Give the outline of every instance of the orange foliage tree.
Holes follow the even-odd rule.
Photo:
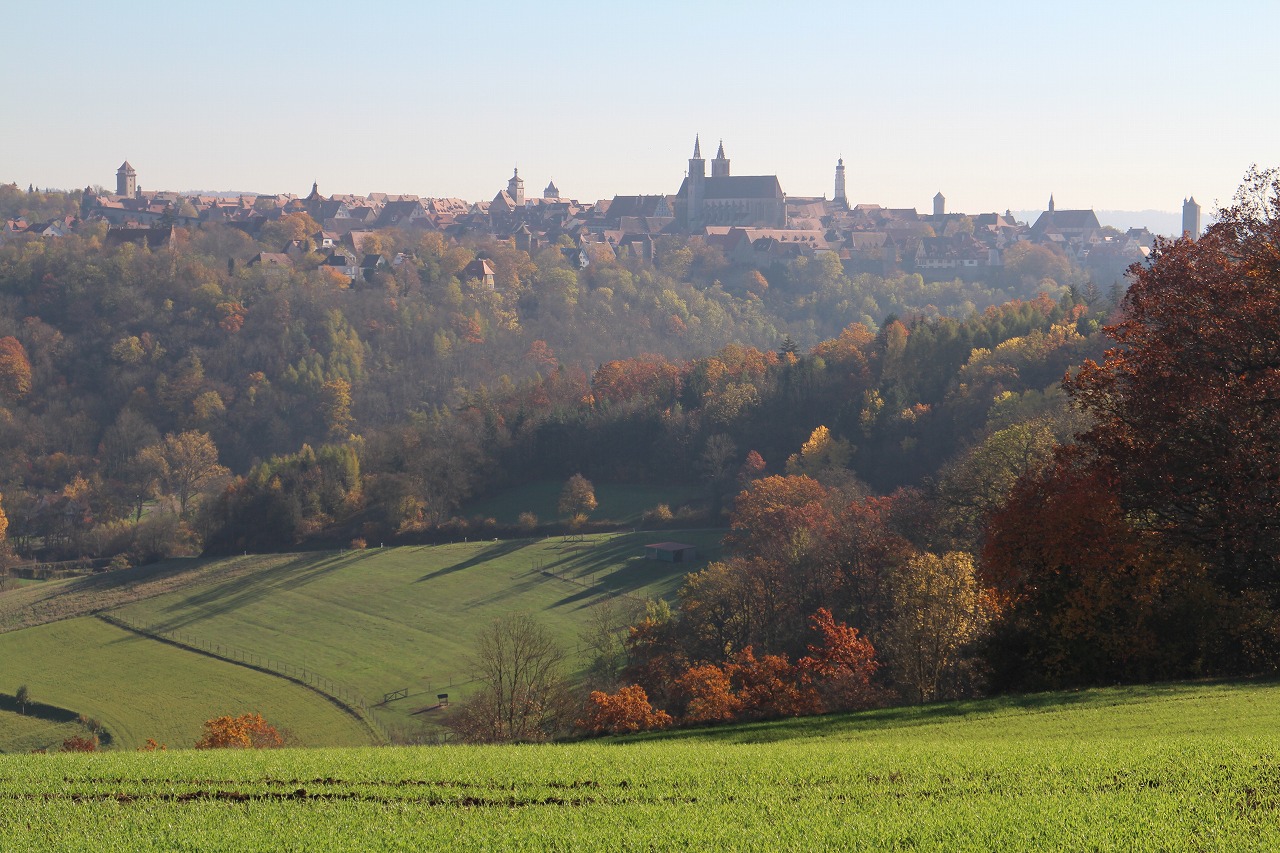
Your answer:
[[[726,722],[735,719],[741,710],[743,702],[733,693],[729,675],[719,666],[711,663],[691,667],[677,679],[677,685],[688,697],[684,719],[688,723]]]
[[[15,401],[26,395],[31,390],[32,370],[25,348],[17,339],[11,336],[0,337],[0,394],[11,401]]]
[[[198,749],[237,748],[276,748],[283,745],[283,738],[280,732],[266,721],[258,712],[242,714],[238,717],[226,715],[208,720],[204,723],[204,734],[194,746]]]
[[[578,723],[580,727],[594,734],[607,734],[630,733],[665,728],[671,725],[672,717],[664,711],[653,708],[644,689],[637,685],[623,687],[612,695],[602,691],[593,691],[588,698],[586,717]]]
[[[868,707],[877,701],[877,692],[870,682],[879,666],[874,648],[868,640],[860,636],[857,629],[836,621],[829,610],[821,607],[811,618],[811,625],[821,638],[821,644],[809,644],[809,653],[797,663],[802,681],[817,685],[826,711],[850,710]]]
[[[77,736],[72,736],[64,740],[61,747],[61,752],[95,752],[98,750],[99,740],[96,734],[87,737]]]

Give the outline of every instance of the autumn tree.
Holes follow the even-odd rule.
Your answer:
[[[839,474],[844,472],[853,453],[853,448],[847,440],[835,438],[826,426],[821,425],[814,429],[809,438],[801,447],[800,452],[789,457],[786,463],[786,470],[789,475],[806,475],[820,480],[829,473]]]
[[[579,722],[579,727],[593,734],[619,734],[665,728],[673,723],[671,716],[664,711],[653,708],[644,689],[636,684],[620,688],[614,695],[594,690],[589,696],[585,718]]]
[[[730,676],[724,669],[714,664],[704,664],[688,668],[675,682],[686,697],[686,710],[683,718],[685,722],[694,724],[724,722],[735,719],[742,709],[742,702],[733,692]]]
[[[283,746],[283,737],[279,730],[267,722],[260,713],[252,712],[235,717],[226,715],[208,720],[204,723],[204,734],[195,744],[195,749],[219,749],[224,748],[249,749],[277,748]]]
[[[1254,590],[1280,603],[1280,526],[1275,508],[1280,497],[1280,232],[1280,171],[1253,169],[1233,202],[1199,240],[1185,238],[1156,246],[1150,266],[1131,267],[1132,282],[1122,302],[1122,321],[1105,329],[1117,344],[1098,364],[1090,360],[1064,384],[1072,399],[1095,417],[1097,424],[1078,439],[1115,475],[1123,510],[1177,542],[1195,548],[1211,562],[1216,582],[1234,594]]]
[[[228,476],[230,471],[218,463],[218,451],[209,435],[202,432],[189,431],[178,434],[167,434],[162,443],[142,450],[140,456],[153,473],[162,488],[178,500],[180,518],[186,518],[192,499],[207,487]]]
[[[987,600],[977,581],[972,556],[962,552],[952,552],[942,555],[920,553],[893,572],[889,579],[889,596],[892,603],[892,615],[883,633],[882,645],[893,664],[896,679],[906,695],[921,703],[951,696],[963,690],[966,673],[965,666],[990,618]]]
[[[572,476],[566,483],[561,493],[558,505],[558,509],[561,516],[567,519],[571,526],[576,528],[585,523],[587,516],[597,508],[597,502],[592,483],[579,473]]]
[[[811,617],[811,627],[819,636],[821,642],[809,645],[809,653],[796,663],[803,683],[817,686],[825,711],[852,710],[868,707],[878,701],[878,692],[870,683],[879,666],[874,647],[857,629],[836,621],[830,611],[820,607]]]
[[[1052,468],[1022,476],[988,523],[982,562],[982,581],[993,590],[997,611],[985,652],[995,687],[1002,689],[1042,689],[1202,675],[1214,671],[1245,671],[1268,668],[1280,663],[1274,656],[1280,624],[1265,599],[1243,598],[1231,608],[1209,581],[1203,563],[1190,548],[1174,546],[1158,532],[1130,519],[1122,506],[1114,473],[1095,465],[1083,448],[1061,450]]]
[[[32,370],[25,348],[17,339],[11,336],[0,337],[0,395],[11,401],[15,401],[23,397],[31,390]]]

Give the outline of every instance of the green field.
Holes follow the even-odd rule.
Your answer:
[[[590,516],[592,521],[605,521],[634,525],[640,522],[644,513],[660,504],[665,504],[674,511],[685,503],[705,496],[705,491],[695,487],[651,486],[600,483],[595,485],[594,492],[599,506]],[[478,517],[495,519],[499,524],[515,525],[521,512],[533,512],[541,523],[555,523],[560,520],[558,504],[565,483],[558,481],[542,481],[514,488],[490,497],[474,501],[464,507],[460,514],[466,518]]]
[[[290,728],[301,745],[367,744],[381,732],[352,740],[360,725],[313,692],[286,680],[141,637],[83,615],[99,612],[138,628],[228,657],[313,680],[322,675],[326,692],[362,697],[372,707],[391,691],[407,690],[407,697],[370,710],[374,720],[394,737],[435,737],[442,712],[431,710],[440,691],[459,699],[474,689],[467,661],[476,632],[506,614],[529,611],[539,619],[568,651],[572,669],[586,665],[580,640],[594,606],[607,598],[634,609],[648,597],[673,597],[687,571],[706,564],[669,564],[642,559],[643,545],[656,537],[649,534],[601,534],[570,542],[560,537],[312,554],[245,557],[221,561],[182,561],[11,591],[0,598],[0,624],[15,630],[0,635],[0,690],[14,690],[25,677],[36,697],[101,719],[126,749],[149,737],[184,744],[194,741],[201,721],[217,714],[261,710],[269,720]],[[227,700],[210,714],[204,692],[170,708],[166,698],[197,679]],[[714,558],[722,531],[681,532],[680,537]],[[314,717],[316,707],[339,715],[341,725]],[[261,698],[264,683],[278,691],[269,707]],[[62,661],[74,654],[74,678]],[[288,712],[289,697],[297,698],[297,707]]]
[[[1280,688],[1271,684],[1213,684],[1103,690],[1010,700],[991,700],[681,733],[676,736],[544,746],[291,750],[271,752],[0,756],[0,846],[5,849],[254,850],[702,849],[799,850],[1271,850],[1280,845]]]
[[[219,715],[258,711],[301,743],[344,745],[369,744],[370,732],[322,696],[283,679],[141,637],[90,617],[82,617],[0,635],[0,671],[7,682],[28,684],[32,698],[99,719],[122,749],[135,748],[149,738],[175,746],[190,746],[200,737],[203,721]],[[11,749],[8,743],[0,742],[0,748]]]

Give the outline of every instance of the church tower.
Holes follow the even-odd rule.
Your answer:
[[[688,227],[695,228],[701,224],[706,175],[705,170],[705,161],[700,154],[700,138],[696,134],[693,154],[689,161],[687,204],[686,218]]]
[[[843,159],[839,157],[835,173],[834,193],[833,198],[834,202],[848,209],[848,202],[846,191],[845,167],[843,163]]]
[[[1048,204],[1048,213],[1052,214],[1055,210],[1055,204],[1053,195],[1051,194]]]
[[[518,174],[518,168],[513,170],[513,175],[508,184],[507,192],[517,207],[523,207],[525,202],[524,185],[524,181]]]
[[[730,160],[726,158],[723,145],[723,141],[721,139],[716,157],[712,162],[712,178],[730,177]]]
[[[1184,199],[1182,214],[1182,236],[1195,240],[1201,235],[1201,207],[1192,196],[1190,199]]]
[[[136,172],[126,160],[117,171],[117,186],[116,195],[123,196],[134,197],[137,191],[136,176]]]
[[[933,200],[933,212],[934,216],[941,216],[945,215],[946,209],[946,203],[945,196],[939,191],[935,196]]]

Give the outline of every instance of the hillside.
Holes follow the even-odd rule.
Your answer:
[[[645,533],[589,536],[580,539],[515,540],[174,563],[28,587],[0,595],[0,657],[6,658],[5,681],[28,681],[35,696],[101,719],[126,750],[151,737],[180,745],[195,741],[204,718],[255,709],[292,731],[300,745],[360,744],[388,736],[413,739],[434,731],[436,694],[447,691],[455,701],[472,690],[467,661],[476,632],[506,614],[528,611],[546,625],[567,652],[573,671],[589,663],[581,639],[600,601],[612,600],[621,623],[650,597],[672,598],[687,571],[706,563],[668,564],[643,559],[643,544],[669,537]],[[372,733],[314,692],[261,669],[299,679],[355,706],[364,705],[381,732]],[[679,532],[706,556],[718,555],[721,531]],[[318,709],[338,715],[342,724],[316,717]],[[405,695],[383,706],[383,695],[397,691]],[[111,619],[113,624],[86,617],[91,613]],[[74,654],[67,666],[53,663]]]
[[[1223,683],[1111,689],[952,704],[698,731],[632,740],[543,746],[357,750],[32,756],[0,756],[0,794],[12,803],[0,813],[0,839],[22,838],[27,850],[84,846],[155,850],[194,844],[207,851],[278,848],[281,832],[335,849],[405,849],[427,845],[463,849],[937,849],[1262,850],[1280,843],[1274,756],[1280,744],[1280,687],[1274,684]]]

